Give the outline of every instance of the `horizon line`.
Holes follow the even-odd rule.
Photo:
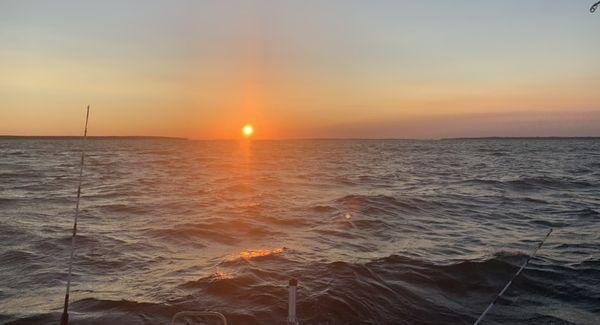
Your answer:
[[[192,141],[278,141],[301,140],[399,140],[422,141],[449,140],[457,140],[514,139],[599,139],[600,135],[578,136],[492,136],[470,137],[451,137],[429,138],[404,138],[400,137],[396,138],[390,137],[301,137],[279,138],[263,138],[251,139],[229,138],[192,138],[171,136],[149,135],[102,135],[96,136],[88,134],[87,138],[104,139],[160,139],[169,140]],[[0,138],[79,138],[84,137],[81,135],[20,135],[0,134]]]

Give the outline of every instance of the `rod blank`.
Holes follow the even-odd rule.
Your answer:
[[[79,179],[77,191],[77,196],[71,242],[71,247],[68,271],[66,293],[65,295],[63,312],[61,318],[60,325],[68,325],[68,308],[70,288],[75,246],[77,228],[77,224],[80,208],[81,185],[82,185],[84,162],[86,143],[87,132],[89,115],[89,109],[90,109],[89,105],[87,107],[85,125],[82,141],[81,155],[79,175]]]
[[[543,239],[525,261],[520,268],[512,277],[502,290],[496,295],[494,299],[474,323],[473,325],[478,325],[483,319],[486,315],[491,309],[497,301],[506,291],[512,283],[521,273],[527,265],[531,259],[535,256],[537,252],[542,246],[546,240],[550,235],[554,229],[550,229],[549,231]]]

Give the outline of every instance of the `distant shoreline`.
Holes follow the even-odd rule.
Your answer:
[[[573,139],[599,139],[599,136],[574,136],[570,137],[560,136],[543,136],[537,137],[534,136],[530,137],[465,137],[447,138],[443,138],[439,140],[515,140],[524,139],[533,140],[538,139],[542,140],[546,139],[550,140]]]
[[[141,139],[139,140],[148,139],[157,139],[170,140],[188,140],[187,138],[177,137],[155,136],[87,136],[88,139]],[[0,139],[78,139],[83,136],[38,136],[32,135],[34,136],[12,135],[0,135]]]

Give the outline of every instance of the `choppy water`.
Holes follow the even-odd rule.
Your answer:
[[[486,324],[600,324],[600,139],[445,140],[441,141],[324,140],[239,142],[123,139],[92,139],[86,166],[71,301],[71,320],[77,324],[165,324],[176,311],[186,309],[222,311],[233,324],[281,324],[286,319],[288,278],[300,279],[298,313],[303,324],[470,324],[517,269],[550,226],[556,230],[547,243],[488,316]],[[61,315],[76,189],[79,140],[71,139],[5,139],[0,139],[0,323],[37,324],[55,323]]]

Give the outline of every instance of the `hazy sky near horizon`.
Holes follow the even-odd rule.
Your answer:
[[[197,138],[237,138],[244,123],[253,123],[258,138],[321,137],[397,137],[424,138],[478,136],[600,136],[600,14],[589,14],[591,0],[413,1],[5,1],[0,1],[0,134],[39,135],[73,135],[81,133],[85,105],[92,104],[90,135],[158,135]]]

